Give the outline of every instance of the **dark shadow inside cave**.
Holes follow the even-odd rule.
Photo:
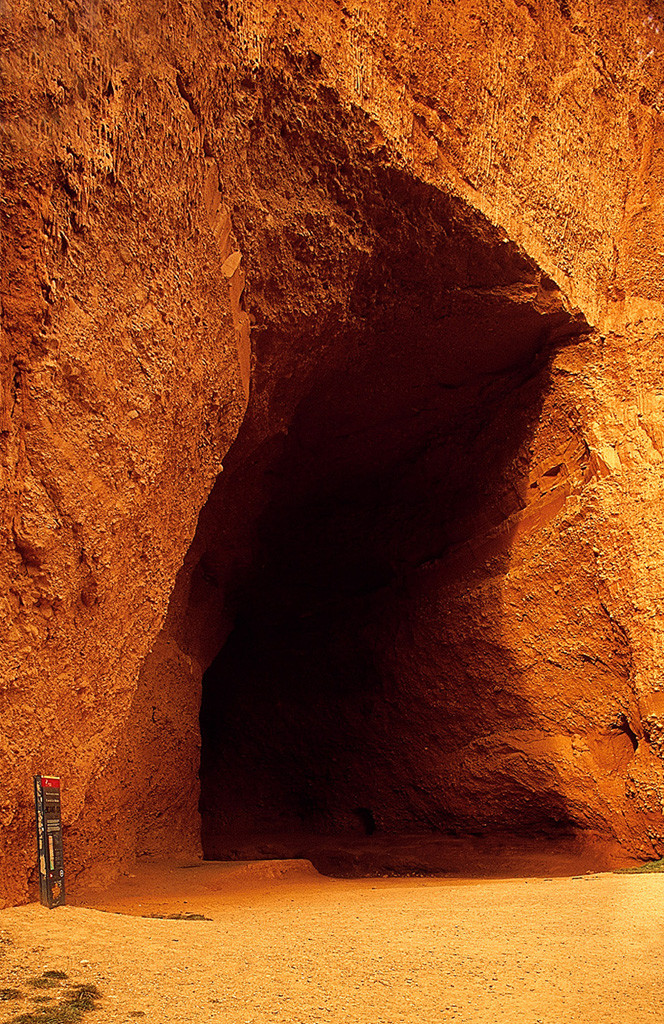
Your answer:
[[[204,848],[210,856],[220,856],[243,835],[308,831],[369,833],[358,808],[371,808],[372,832],[466,827],[493,817],[490,807],[469,807],[465,818],[446,796],[446,749],[459,749],[485,733],[528,722],[528,709],[519,699],[515,667],[500,641],[500,577],[509,565],[510,517],[519,512],[523,499],[513,482],[531,418],[538,413],[547,367],[531,365],[441,393],[438,408],[413,416],[423,435],[400,430],[394,420],[357,429],[338,425],[327,435],[333,417],[327,393],[302,403],[278,460],[271,464],[271,497],[256,526],[254,559],[232,596],[235,625],[205,676],[201,721],[203,747],[201,771]],[[533,807],[531,792],[511,812],[524,827],[556,823],[561,813],[552,796]],[[434,620],[438,631],[423,650],[412,617]],[[426,373],[419,399],[423,406],[438,387]],[[354,399],[367,398],[368,414],[375,387],[359,387]],[[494,694],[503,681],[502,704]],[[394,461],[383,458],[389,444]]]
[[[461,753],[484,735],[529,725],[529,708],[519,694],[517,669],[501,637],[500,577],[508,570],[511,534],[526,501],[530,438],[547,391],[551,346],[576,327],[522,256],[514,260],[521,279],[485,280],[482,285],[459,288],[445,279],[437,262],[399,253],[357,275],[349,306],[356,314],[341,326],[333,345],[310,337],[311,349],[323,354],[314,367],[295,358],[287,371],[292,391],[278,432],[251,448],[251,415],[230,455],[207,514],[208,543],[191,587],[194,601],[199,590],[215,591],[231,629],[204,677],[202,711],[201,811],[206,856],[226,857],[244,843],[283,835],[385,835],[508,827],[518,830],[556,831],[568,827],[564,803],[546,784],[539,793],[515,780],[474,780],[458,784]],[[387,280],[392,286],[384,303],[375,298]]]
[[[250,851],[309,852],[304,837],[358,836],[364,843],[399,834],[511,829],[517,832],[561,833],[571,827],[567,809],[549,777],[507,775],[482,753],[484,739],[507,729],[532,728],[533,716],[519,689],[519,671],[501,633],[502,579],[509,568],[511,541],[528,499],[529,445],[547,395],[552,351],[589,328],[569,311],[558,288],[501,232],[459,201],[385,165],[368,147],[352,159],[337,152],[343,131],[326,118],[319,99],[311,108],[298,107],[298,123],[316,117],[315,133],[299,146],[317,166],[310,185],[303,171],[297,216],[285,213],[274,234],[258,237],[253,218],[242,236],[242,217],[235,215],[241,246],[261,245],[252,277],[255,318],[251,400],[245,420],[199,522],[186,618],[190,649],[206,668],[201,709],[201,810],[203,849],[209,859]],[[284,97],[260,119],[276,128],[256,141],[254,189],[273,196],[290,158],[277,147],[291,145],[276,115],[294,120]],[[283,267],[300,267],[294,286]],[[355,126],[345,137],[362,139],[363,128]]]

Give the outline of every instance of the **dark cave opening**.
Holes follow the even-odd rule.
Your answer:
[[[226,474],[216,510],[229,516],[222,533],[213,524],[201,571],[214,580],[235,555],[235,568],[218,587],[231,623],[229,634],[204,677],[202,710],[201,811],[205,856],[222,857],[268,837],[358,835],[365,837],[492,828],[559,830],[568,824],[564,805],[544,783],[540,795],[517,781],[459,783],[458,754],[485,734],[530,723],[529,708],[519,694],[518,672],[500,635],[500,579],[509,567],[511,532],[527,500],[528,445],[547,390],[552,331],[546,315],[513,293],[463,297],[463,316],[452,313],[438,335],[413,331],[412,321],[343,342],[345,355],[301,396],[285,429]],[[239,495],[259,495],[248,508]],[[232,521],[243,526],[233,537]]]
[[[532,725],[533,715],[519,688],[519,669],[502,634],[502,580],[509,569],[512,538],[530,500],[531,443],[549,391],[552,353],[589,328],[537,265],[475,210],[385,163],[368,121],[344,126],[349,116],[323,95],[308,104],[282,93],[277,107],[268,101],[248,155],[256,194],[278,195],[287,176],[296,174],[299,203],[271,216],[273,226],[257,232],[255,210],[234,216],[241,247],[257,254],[248,306],[254,317],[251,399],[244,422],[199,522],[185,629],[196,638],[195,655],[204,666],[201,726],[200,808],[204,854],[210,859],[259,848],[282,836],[281,851],[307,848],[282,837],[355,835],[370,843],[389,835],[506,828],[560,832],[570,821],[552,779],[537,768],[527,781],[481,753],[485,737]],[[277,122],[296,113],[306,135],[297,140],[302,163],[294,170]],[[357,152],[342,152],[340,138],[357,139]]]

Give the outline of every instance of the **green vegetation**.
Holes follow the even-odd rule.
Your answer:
[[[614,873],[628,873],[632,874],[649,873],[655,873],[664,872],[664,858],[661,859],[644,863],[631,868],[619,869]]]
[[[95,1009],[101,994],[94,984],[81,983],[60,989],[60,999],[56,1002],[52,996],[34,996],[33,1001],[42,1004],[49,1003],[49,1005],[40,1005],[33,1010],[13,1016],[7,1024],[79,1024],[85,1014]],[[56,987],[68,978],[65,972],[58,971],[45,971],[40,978],[32,979],[29,983],[33,988]],[[12,990],[17,992],[16,998],[21,998],[21,993],[17,990]]]
[[[174,920],[195,921],[211,921],[211,919],[202,914],[187,912],[179,912],[181,913],[165,914],[161,914],[157,913],[149,915],[143,915],[144,917],[152,919]]]

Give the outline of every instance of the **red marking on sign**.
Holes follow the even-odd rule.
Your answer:
[[[42,777],[42,786],[46,788],[51,788],[60,789],[60,778],[50,778]]]

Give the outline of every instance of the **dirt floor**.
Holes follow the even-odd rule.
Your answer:
[[[662,1021],[663,1008],[664,875],[594,874],[572,877],[487,880],[388,878],[337,880],[321,877],[305,861],[140,869],[96,901],[114,911],[69,906],[50,912],[34,903],[0,912],[0,1020],[32,1024],[130,1022],[142,1019],[159,1024],[206,1021],[228,1024],[331,1024],[391,1024],[453,1021],[457,1024],[619,1024]],[[204,915],[205,920],[150,917],[154,914]]]

